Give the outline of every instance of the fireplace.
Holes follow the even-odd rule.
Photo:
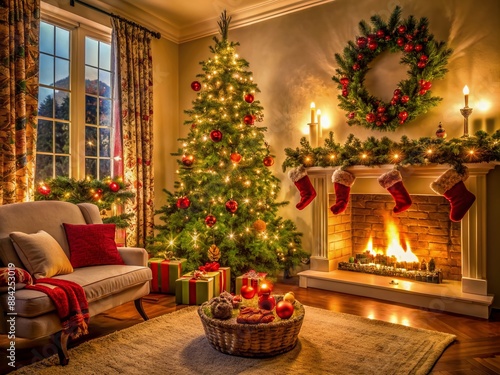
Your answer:
[[[339,215],[333,215],[328,208],[336,201],[331,176],[335,168],[309,168],[308,173],[318,194],[312,205],[312,227],[313,245],[310,270],[298,273],[300,287],[312,287],[371,297],[428,308],[487,318],[494,297],[487,295],[486,268],[486,175],[497,164],[489,163],[468,164],[470,176],[466,183],[467,187],[476,197],[476,201],[460,223],[449,221],[449,203],[444,197],[436,195],[430,188],[430,183],[447,170],[448,166],[438,165],[411,167],[401,170],[405,186],[412,197],[413,203],[409,210],[399,214],[392,214],[394,203],[391,195],[378,184],[377,178],[382,174],[391,170],[394,166],[369,167],[357,166],[346,169],[357,177],[351,189],[351,200],[346,211]],[[427,273],[431,267],[439,270],[441,279],[437,282],[432,276],[423,280],[423,272],[415,273],[408,270],[416,267],[415,260],[411,263],[394,262],[387,254],[378,257],[384,264],[377,266],[373,256],[367,254],[385,251],[390,240],[387,236],[387,228],[395,224],[399,243],[406,252],[408,247],[417,257],[421,272],[424,266]],[[357,263],[370,264],[368,268]],[[378,267],[385,272],[377,272]]]

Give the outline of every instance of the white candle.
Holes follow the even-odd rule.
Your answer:
[[[315,123],[315,104],[313,101],[310,106],[311,110],[311,123]]]
[[[463,91],[465,102],[465,107],[468,107],[469,90],[469,89],[467,85],[465,85],[463,89]]]
[[[317,111],[317,120],[318,126],[319,138],[321,141],[322,137],[322,133],[321,116],[321,111],[319,108]]]

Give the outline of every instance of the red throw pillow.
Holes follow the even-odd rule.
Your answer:
[[[74,269],[75,268],[98,265],[125,265],[118,251],[115,239],[115,224],[98,224],[76,225],[63,223],[65,230],[69,246],[70,254],[70,261]]]

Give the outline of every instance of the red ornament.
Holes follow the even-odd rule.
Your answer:
[[[254,288],[250,285],[243,285],[241,288],[240,292],[242,297],[246,299],[251,299],[254,297],[256,292]]]
[[[37,189],[39,193],[46,196],[50,194],[51,192],[51,191],[50,187],[44,184],[40,185]]]
[[[408,112],[404,111],[403,111],[399,113],[398,116],[399,119],[405,121],[408,117]]]
[[[393,93],[394,96],[398,96],[401,95],[401,90],[399,89],[395,89]]]
[[[276,304],[274,297],[266,294],[262,295],[261,295],[258,300],[258,305],[260,309],[268,310],[272,310],[275,308]]]
[[[113,181],[109,184],[109,187],[112,192],[118,192],[120,189],[120,185],[117,183]]]
[[[182,158],[182,163],[187,167],[191,167],[194,162],[194,156],[192,155],[184,155]]]
[[[238,208],[238,204],[236,200],[230,199],[225,203],[225,207],[227,211],[231,213],[235,213],[236,212]]]
[[[276,314],[282,319],[288,319],[292,316],[294,312],[294,309],[293,304],[287,301],[283,300],[279,302],[278,302],[276,306]]]
[[[357,63],[355,63],[352,67],[353,70],[356,71],[360,70],[360,65]]]
[[[232,153],[230,156],[231,161],[237,164],[241,161],[242,157],[239,153],[235,152],[236,153]]]
[[[422,61],[427,62],[428,60],[428,56],[427,56],[423,54],[423,55],[420,56],[419,60]]]
[[[427,92],[427,90],[426,90],[423,88],[419,90],[419,95],[425,95]]]
[[[373,113],[368,113],[366,116],[366,121],[370,123],[371,123],[375,122],[376,118],[375,114]]]
[[[436,131],[436,136],[443,139],[447,137],[447,134],[444,128],[443,128],[441,123],[439,123],[438,128]]]
[[[349,79],[346,77],[342,77],[340,80],[341,85],[344,87],[346,87],[349,83]]]
[[[377,112],[380,114],[386,112],[386,108],[382,106],[380,106],[377,108]]]
[[[357,40],[357,44],[359,48],[363,48],[366,47],[367,43],[367,39],[364,37],[359,37]]]
[[[269,167],[273,165],[274,163],[274,159],[270,156],[266,156],[263,160],[263,164],[267,167]]]
[[[191,203],[188,197],[184,196],[178,199],[176,203],[177,208],[182,209],[187,209],[190,205]]]
[[[347,97],[348,95],[348,90],[347,89],[343,89],[342,92],[342,96]]]
[[[244,123],[247,125],[252,125],[254,124],[255,116],[248,114],[244,117]]]
[[[376,41],[370,41],[368,44],[368,48],[373,51],[377,49],[378,45]]]
[[[417,64],[417,67],[421,69],[425,68],[426,64],[427,63],[423,61],[419,61]]]
[[[244,96],[244,100],[248,103],[252,103],[254,100],[254,95],[249,93]]]
[[[423,46],[421,44],[417,44],[415,47],[415,51],[419,52],[423,50]]]
[[[409,96],[407,95],[403,95],[401,98],[401,102],[402,104],[406,104],[409,100]]]
[[[401,37],[400,37],[398,38],[397,38],[396,42],[398,46],[403,47],[403,46],[405,43],[405,39]]]
[[[428,90],[430,90],[432,86],[432,83],[429,81],[424,81],[422,85],[421,85],[423,89]]]
[[[380,29],[376,32],[376,36],[379,38],[384,38],[385,34],[384,30]]]
[[[408,53],[413,51],[414,47],[412,43],[407,43],[404,47],[404,51]]]
[[[200,91],[201,87],[201,83],[197,81],[193,81],[191,84],[191,88],[195,91]]]
[[[198,124],[195,123],[191,124],[191,129],[196,129],[197,125]]]
[[[211,214],[208,214],[205,219],[205,223],[208,227],[212,227],[216,222],[217,221],[215,216]]]
[[[348,118],[350,119],[353,119],[355,116],[355,112],[351,112],[348,114]]]
[[[397,31],[398,29],[398,33],[403,34],[406,32],[406,27],[404,25],[400,25],[399,27],[398,25]]]
[[[210,137],[213,142],[219,142],[221,141],[223,136],[221,131],[217,130],[212,130],[210,134]]]

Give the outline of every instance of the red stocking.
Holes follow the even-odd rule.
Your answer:
[[[411,206],[412,202],[411,198],[403,184],[401,175],[398,170],[393,170],[380,176],[378,180],[379,184],[390,192],[394,199],[396,204],[392,211],[395,213],[400,213],[406,210]]]
[[[465,186],[464,182],[468,177],[468,170],[467,168],[463,174],[459,174],[455,169],[450,169],[445,172],[435,181],[431,183],[431,187],[436,193],[444,196],[450,203],[451,207],[449,216],[452,221],[457,222],[461,221],[474,202],[476,198]]]
[[[303,165],[293,169],[289,172],[289,176],[296,186],[300,193],[301,199],[296,206],[297,209],[302,210],[312,202],[316,196],[316,192],[307,174],[306,170]]]
[[[352,186],[356,178],[351,173],[338,169],[332,174],[332,181],[334,184],[335,193],[336,197],[336,202],[330,209],[334,215],[340,214],[346,210],[349,200],[351,186]]]

